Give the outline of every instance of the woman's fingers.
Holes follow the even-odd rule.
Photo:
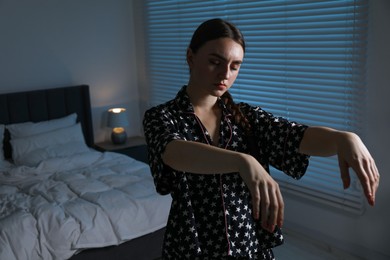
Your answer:
[[[375,195],[379,185],[379,173],[375,163],[373,159],[369,158],[370,159],[365,160],[363,166],[363,168],[364,172],[360,174],[363,176],[363,181],[360,182],[364,182],[366,187],[366,194],[368,201],[369,199],[369,204],[373,206],[375,203]]]
[[[375,199],[375,195],[377,190],[379,186],[380,176],[379,172],[375,163],[373,163],[371,167],[372,167],[372,171],[374,174],[374,197]]]
[[[339,161],[339,166],[341,177],[343,184],[343,188],[346,189],[350,187],[350,183],[351,181],[349,171],[349,167],[345,161],[343,161],[339,156],[338,163]]]
[[[270,232],[274,231],[276,225],[281,226],[283,225],[284,215],[284,204],[282,196],[279,187],[277,183],[271,179],[271,181],[269,182],[254,183],[250,188],[252,199],[252,206],[253,216],[255,220],[260,220],[262,227],[266,230]]]
[[[264,229],[269,230],[269,224],[268,222],[270,214],[269,210],[270,202],[270,197],[269,197],[267,185],[261,185],[260,189],[261,199],[260,203],[261,213],[261,224]]]
[[[338,156],[340,168],[341,176],[345,188],[348,188],[350,180],[348,168],[352,168],[356,174],[362,186],[365,195],[369,204],[373,206],[375,203],[375,195],[379,185],[379,173],[374,160],[365,146],[359,137],[355,134],[351,133],[348,133],[341,136],[345,137],[339,140],[342,140],[338,146]]]
[[[370,205],[372,205],[374,204],[373,197],[373,193],[370,181],[370,178],[364,168],[360,165],[354,169],[357,174],[359,179],[361,183],[366,197]]]
[[[259,220],[260,216],[260,204],[261,200],[260,193],[259,189],[257,185],[255,185],[252,192],[252,190],[251,189],[252,203],[253,216],[255,220]]]
[[[380,179],[378,170],[373,159],[363,160],[350,164],[352,168],[355,172],[361,184],[366,198],[369,204],[373,206],[375,203],[375,195],[379,185],[379,179]],[[339,157],[339,162],[341,175],[342,181],[343,179],[344,188],[348,188],[350,183],[350,177],[348,169],[349,168],[349,164],[345,162]]]
[[[280,228],[281,227],[283,226],[284,218],[284,202],[280,189],[279,189],[277,193],[277,197],[279,202],[279,207],[277,219],[277,224]]]
[[[374,160],[372,158],[369,165],[370,179],[372,194],[372,205],[376,204],[375,203],[375,195],[377,190],[379,186],[380,175]]]
[[[261,184],[260,187],[260,195],[261,199],[260,203],[261,213],[261,219],[262,227],[270,232],[274,231],[276,225],[282,226],[284,217],[284,204],[280,190],[279,186],[276,182],[271,179],[270,182]]]
[[[283,224],[284,212],[284,205],[281,193],[278,185],[268,173],[254,157],[248,155],[241,158],[245,160],[243,160],[239,171],[251,194],[252,204],[252,210],[253,218],[257,220],[260,219],[262,227],[272,233],[276,225],[280,226]]]
[[[374,177],[370,177],[376,175],[372,172],[371,168],[370,170],[361,163],[356,163],[358,164],[351,164],[352,169],[354,170],[362,186],[364,193],[365,197],[366,197],[368,202],[370,205],[374,205],[376,188],[377,185],[374,180]],[[349,165],[344,161],[340,157],[339,159],[340,171],[343,184],[345,189],[349,187],[350,185]]]

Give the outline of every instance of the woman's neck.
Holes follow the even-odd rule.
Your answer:
[[[195,111],[200,110],[207,111],[215,109],[217,105],[217,100],[218,98],[207,93],[203,93],[196,88],[196,86],[188,85],[187,88],[187,95],[189,96],[191,104],[192,104],[195,110]]]

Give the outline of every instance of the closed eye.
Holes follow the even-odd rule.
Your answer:
[[[214,65],[220,65],[221,63],[222,62],[216,59],[210,59],[209,62]]]
[[[236,63],[231,66],[231,70],[237,71],[238,70],[239,70],[241,63]]]

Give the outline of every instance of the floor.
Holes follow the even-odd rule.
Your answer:
[[[340,250],[331,249],[325,245],[313,242],[306,238],[295,236],[292,234],[287,233],[285,236],[285,244],[282,245],[273,249],[274,254],[277,260],[292,260],[296,259],[303,260],[361,260],[363,259],[349,254]]]
[[[285,244],[275,248],[273,250],[276,260],[340,260],[365,260],[342,251],[329,248],[325,245],[314,242],[307,238],[301,236],[297,236],[293,234],[284,232],[285,238]]]

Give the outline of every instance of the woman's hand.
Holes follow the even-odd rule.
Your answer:
[[[240,174],[250,191],[252,197],[253,213],[254,218],[257,219],[261,218],[262,227],[270,232],[274,232],[275,225],[282,226],[284,217],[284,203],[279,186],[254,157],[249,155],[245,155],[239,170]]]
[[[380,176],[374,160],[360,138],[356,134],[348,132],[340,132],[337,143],[337,152],[342,181],[345,189],[350,186],[350,179],[349,166],[353,169],[357,175],[362,185],[364,192],[369,204],[373,206],[375,203],[375,195],[379,185]]]
[[[337,155],[344,188],[348,188],[350,185],[350,177],[349,168],[351,167],[357,175],[362,185],[364,192],[369,204],[373,206],[375,203],[375,195],[379,185],[379,173],[374,160],[360,138],[356,134],[349,132],[336,130],[331,128],[323,127],[310,127],[306,130],[300,146],[300,152],[304,154],[316,156],[328,156]]]

